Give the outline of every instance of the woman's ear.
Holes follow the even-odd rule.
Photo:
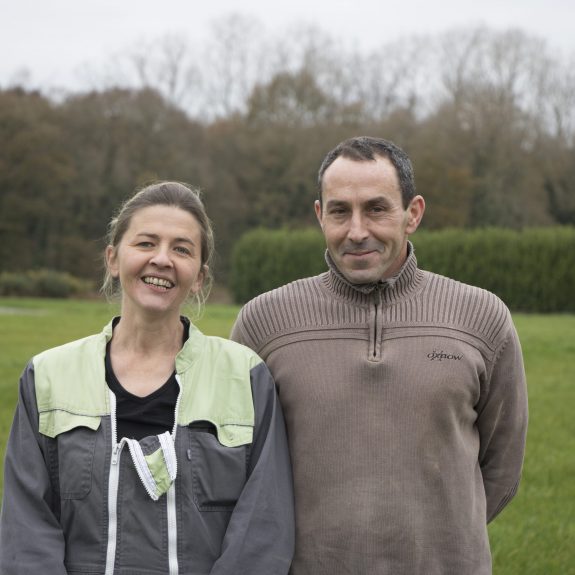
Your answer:
[[[119,274],[117,258],[117,251],[115,247],[111,245],[107,245],[105,253],[105,257],[107,269],[109,273],[113,278],[117,278]]]
[[[205,280],[208,276],[209,272],[209,268],[205,263],[201,268],[195,281],[190,290],[191,293],[196,294],[202,289]]]

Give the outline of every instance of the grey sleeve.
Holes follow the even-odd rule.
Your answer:
[[[480,436],[480,449],[479,460],[485,489],[487,506],[487,522],[493,520],[515,495],[520,481],[525,448],[528,416],[527,389],[521,347],[515,328],[511,323],[507,338],[497,351],[489,383],[488,391],[479,411],[477,425]]]
[[[222,554],[213,567],[210,575],[284,575],[288,573],[294,549],[294,513],[292,473],[284,422],[273,380],[265,364],[261,363],[251,370],[251,381],[256,420],[248,470],[248,479],[232,514],[222,546]]]
[[[64,554],[65,544],[62,531],[54,511],[56,504],[44,453],[41,445],[43,441],[38,431],[38,415],[34,387],[34,371],[31,362],[25,370],[21,378],[18,402],[8,442],[4,466],[4,488],[2,509],[0,519],[0,574],[5,575],[28,575],[32,573],[49,573],[53,575],[66,575],[64,564]]]

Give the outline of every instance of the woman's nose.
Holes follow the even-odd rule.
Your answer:
[[[157,250],[154,252],[153,256],[149,262],[161,267],[172,267],[172,261],[170,257],[170,253],[168,248],[166,247],[159,246]]]

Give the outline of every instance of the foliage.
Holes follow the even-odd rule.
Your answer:
[[[52,268],[95,280],[101,272],[102,241],[109,221],[118,207],[136,187],[155,179],[166,178],[195,182],[199,180],[197,166],[197,149],[201,144],[196,124],[153,91],[120,89],[74,95],[57,104],[42,95],[13,89],[0,92],[0,135],[3,145],[0,149],[0,258],[4,271],[21,271],[34,268]]]
[[[317,172],[324,155],[342,139],[361,134],[385,137],[398,143],[413,158],[418,190],[429,204],[423,224],[426,229],[502,227],[513,228],[575,224],[575,79],[569,59],[552,52],[543,41],[518,30],[461,29],[431,37],[404,39],[368,53],[348,49],[328,34],[313,27],[295,30],[293,36],[265,38],[260,27],[237,15],[221,21],[202,49],[194,50],[184,38],[151,39],[147,45],[111,63],[112,79],[95,88],[56,97],[18,87],[0,89],[0,259],[4,271],[50,268],[97,280],[106,227],[117,208],[137,187],[156,179],[180,180],[201,188],[215,231],[218,257],[215,273],[221,284],[228,281],[231,252],[239,236],[254,228],[302,227],[313,224]]]
[[[51,270],[34,270],[26,272],[6,272],[0,273],[0,296],[17,296],[63,298],[80,295],[87,294],[93,291],[93,285],[90,281],[74,277],[68,273]]]
[[[513,310],[542,313],[575,311],[575,299],[571,290],[575,283],[575,268],[572,255],[575,251],[575,228],[567,227],[531,228],[520,231],[497,228],[489,228],[474,230],[449,229],[437,231],[419,231],[411,237],[415,247],[419,267],[494,292]],[[259,294],[299,278],[318,274],[325,270],[323,237],[318,229],[292,230],[270,230],[261,228],[247,233],[237,242],[233,253],[231,287],[235,301],[244,302]]]
[[[259,228],[246,233],[236,244],[232,256],[231,288],[235,301],[244,302],[259,294],[299,278],[319,274],[327,268],[323,257],[324,249],[324,242],[322,234],[317,229],[293,230],[284,229],[278,230]]]
[[[575,299],[572,294],[575,283],[575,268],[572,255],[575,250],[575,228],[567,227],[531,228],[520,231],[492,228],[465,231],[452,229],[433,232],[418,231],[412,238],[420,267],[491,291],[499,296],[513,310],[542,313],[575,311]]]
[[[513,314],[523,347],[530,399],[530,419],[524,472],[518,495],[489,528],[495,575],[564,575],[571,572],[575,558],[571,543],[575,537],[573,518],[575,514],[575,461],[572,456],[575,449],[575,430],[572,407],[575,397],[575,365],[572,358],[575,353],[575,315],[544,316]],[[2,461],[17,395],[17,381],[26,361],[33,355],[45,349],[98,331],[115,311],[107,304],[95,301],[2,299],[0,303],[0,445],[0,457]],[[208,305],[199,326],[206,334],[225,336],[230,332],[238,307]]]

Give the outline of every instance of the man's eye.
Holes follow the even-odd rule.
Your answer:
[[[388,213],[388,211],[385,207],[381,206],[374,206],[368,210],[368,214],[374,217],[377,217],[382,216]]]

